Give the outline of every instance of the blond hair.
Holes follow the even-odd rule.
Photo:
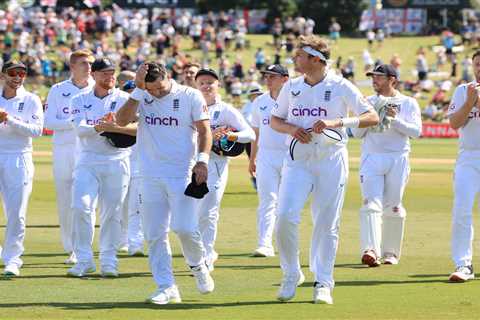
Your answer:
[[[78,59],[82,57],[87,57],[89,61],[89,62],[93,62],[94,58],[93,53],[89,50],[85,49],[81,49],[73,52],[70,56],[69,61],[70,65],[73,64],[75,64]]]
[[[313,35],[303,36],[303,35],[298,38],[297,48],[301,49],[301,48],[309,46],[310,47],[320,52],[328,59],[330,58],[330,48],[329,44],[327,40],[318,36]]]

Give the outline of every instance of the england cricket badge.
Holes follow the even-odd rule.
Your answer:
[[[213,120],[218,120],[220,113],[220,111],[215,111],[213,115]]]
[[[113,101],[110,106],[110,111],[112,111],[112,113],[115,109],[116,105],[116,101]]]
[[[18,108],[18,112],[23,112],[24,108],[24,102],[20,102]]]
[[[330,102],[331,96],[331,92],[332,91],[329,90],[325,91],[324,97],[324,101],[328,102],[329,100]]]
[[[173,111],[178,111],[179,109],[179,99],[173,99]]]

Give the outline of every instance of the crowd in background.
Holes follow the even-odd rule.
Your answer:
[[[0,42],[1,62],[16,56],[28,66],[28,84],[34,87],[42,85],[49,86],[69,76],[68,58],[73,49],[89,49],[97,56],[105,56],[111,59],[123,70],[134,70],[145,61],[153,59],[166,65],[173,78],[182,81],[185,66],[192,62],[217,69],[226,92],[236,106],[241,106],[243,96],[252,89],[262,86],[262,80],[258,71],[270,64],[281,64],[293,68],[291,58],[298,36],[313,34],[316,21],[303,17],[289,17],[283,20],[276,17],[270,27],[272,37],[273,55],[266,54],[264,47],[254,48],[254,64],[246,65],[243,55],[245,48],[250,48],[251,44],[246,36],[248,31],[245,19],[230,12],[209,13],[205,15],[195,15],[187,10],[178,10],[173,17],[170,11],[127,10],[115,6],[101,12],[68,8],[59,9],[34,7],[27,9],[18,9],[12,12],[0,10]],[[433,93],[433,97],[424,110],[424,118],[436,121],[444,120],[454,79],[461,75],[461,81],[471,81],[471,62],[464,49],[480,41],[480,23],[470,20],[460,31],[461,43],[456,43],[454,34],[449,30],[444,30],[440,36],[440,45],[434,48],[436,61],[427,61],[425,47],[418,48],[413,82],[411,75],[401,72],[402,59],[394,54],[388,62],[374,57],[375,50],[382,47],[385,39],[392,36],[388,29],[368,30],[365,35],[367,42],[362,54],[363,70],[368,70],[381,63],[389,63],[395,66],[401,76],[399,86],[419,99],[426,93]],[[355,82],[356,59],[339,56],[331,65],[336,72]],[[333,17],[328,32],[330,40],[335,43],[340,39],[341,24]],[[201,57],[193,58],[189,50],[179,50],[181,42],[189,39],[193,49],[201,50]],[[438,76],[438,70],[449,64],[451,73]]]

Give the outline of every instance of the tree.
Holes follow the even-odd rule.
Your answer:
[[[312,18],[316,23],[315,32],[324,34],[328,33],[328,27],[332,17],[336,17],[338,22],[342,25],[342,31],[349,32],[353,32],[358,29],[359,22],[362,12],[368,6],[365,2],[357,0],[330,0],[326,1],[304,0],[299,2],[299,12],[301,16]]]

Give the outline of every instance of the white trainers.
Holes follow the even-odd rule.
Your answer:
[[[333,304],[333,300],[331,294],[331,289],[320,284],[316,282],[314,285],[313,298],[313,302],[316,304]]]
[[[279,290],[277,295],[277,299],[280,301],[285,302],[291,300],[295,295],[297,286],[301,285],[305,280],[305,278],[302,272],[298,273],[300,274],[284,276]]]
[[[217,252],[215,251],[213,251],[213,253],[211,257],[211,259],[207,259],[206,264],[210,272],[214,271],[214,265],[216,261],[217,261],[219,256]]]
[[[195,278],[197,287],[200,293],[202,294],[206,294],[210,293],[214,291],[214,281],[211,276],[207,266],[205,265],[201,265],[190,269],[192,272]]]
[[[148,303],[163,305],[171,303],[179,303],[181,302],[181,298],[177,285],[173,285],[167,288],[160,288],[151,295],[146,301]]]
[[[109,278],[117,278],[119,275],[117,268],[113,266],[109,265],[105,265],[101,266],[101,273],[102,277]]]
[[[20,275],[20,271],[18,266],[14,264],[10,264],[10,265],[5,266],[4,270],[3,275],[7,277],[16,277]]]
[[[385,253],[385,255],[383,259],[383,263],[387,265],[397,265],[399,261],[395,255],[391,253]]]
[[[96,270],[95,264],[92,262],[78,262],[71,268],[67,271],[67,275],[69,276],[76,277],[82,277],[90,273],[94,273]]]
[[[373,250],[368,250],[364,252],[361,259],[362,263],[362,264],[367,265],[370,267],[376,267],[380,266],[381,263],[376,254]]]
[[[143,248],[142,247],[134,248],[129,246],[128,249],[128,254],[129,256],[142,257],[144,256]]]
[[[73,265],[77,263],[78,262],[76,256],[74,252],[71,252],[70,256],[64,261],[64,264],[71,265]]]
[[[255,257],[271,257],[275,256],[275,254],[273,248],[269,247],[259,247],[253,252],[252,256]]]
[[[461,266],[456,268],[455,272],[452,273],[449,277],[449,281],[454,282],[463,282],[474,279],[474,275],[473,266],[469,265],[471,266]]]
[[[120,253],[128,253],[128,245],[123,245],[121,246],[116,250]]]

